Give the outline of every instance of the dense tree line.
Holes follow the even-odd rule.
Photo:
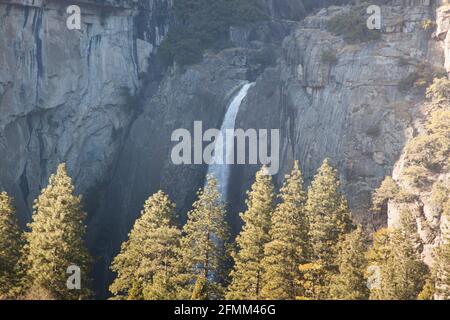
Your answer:
[[[110,267],[117,275],[110,288],[114,299],[291,299],[429,299],[450,297],[450,245],[448,228],[442,230],[442,244],[436,251],[436,260],[431,270],[421,261],[421,243],[415,218],[407,211],[401,212],[399,227],[378,230],[371,240],[367,233],[353,222],[347,202],[342,193],[336,170],[325,160],[315,176],[309,188],[305,190],[302,174],[297,161],[277,194],[272,180],[263,167],[256,175],[255,181],[247,195],[246,210],[240,214],[244,225],[233,244],[229,236],[225,206],[221,199],[217,179],[209,177],[188,214],[188,221],[182,228],[178,228],[175,206],[166,194],[160,191],[150,197]],[[74,195],[74,187],[63,163],[50,178],[49,183],[35,202],[33,218],[28,231],[22,232],[18,225],[12,200],[5,192],[0,194],[0,295],[3,299],[86,299],[92,297],[88,278],[91,259],[83,243],[85,232],[85,214],[81,205],[81,197]],[[79,290],[70,290],[67,286],[67,268],[73,264],[81,269],[81,284]],[[450,206],[447,200],[443,205],[444,214],[450,215]]]

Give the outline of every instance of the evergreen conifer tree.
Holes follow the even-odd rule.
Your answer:
[[[380,287],[371,290],[370,299],[395,300],[412,300],[417,299],[423,288],[429,275],[428,268],[421,259],[420,254],[420,239],[418,235],[416,221],[409,211],[403,211],[401,215],[399,227],[387,232],[382,233],[384,239],[374,239],[374,245],[369,252],[369,257],[371,264],[380,267]],[[381,234],[376,234],[377,237]]]
[[[443,204],[443,215],[445,223],[442,224],[441,231],[441,245],[437,248],[436,252],[436,256],[433,268],[433,274],[435,277],[435,298],[441,300],[450,300],[450,198]]]
[[[270,237],[269,233],[271,224],[271,218],[274,208],[274,188],[271,177],[266,174],[267,170],[264,166],[256,175],[256,180],[247,194],[247,201],[246,199],[247,210],[240,215],[244,223],[243,227],[236,240],[239,251],[235,255],[234,259],[235,263],[234,269],[231,274],[232,281],[227,294],[227,299],[240,300],[250,299],[253,300],[258,300],[262,298],[262,289],[264,285],[263,273],[264,269],[262,263],[265,245],[270,241]]]
[[[270,232],[270,242],[265,245],[265,256],[262,262],[264,270],[264,285],[262,291],[262,298],[276,300],[294,300],[299,294],[296,282],[299,277],[299,265],[307,261],[308,248],[308,226],[305,209],[306,194],[303,188],[303,179],[297,160],[291,174],[286,176],[284,184],[280,191],[279,197],[281,201],[278,205],[272,217],[272,226]]]
[[[330,295],[332,299],[349,300],[364,300],[369,298],[369,291],[365,276],[367,265],[366,253],[368,246],[368,241],[366,235],[360,226],[357,229],[345,236],[343,240],[339,243],[337,260],[338,268],[338,272],[332,279],[330,287]]]
[[[303,294],[303,298],[325,299],[329,297],[328,289],[332,276],[336,273],[338,269],[336,257],[337,253],[337,245],[343,238],[345,234],[351,231],[352,227],[351,214],[345,198],[340,191],[340,184],[338,179],[336,170],[332,168],[327,160],[325,160],[315,176],[308,190],[308,198],[306,204],[306,208],[309,224],[309,236],[311,248],[310,260],[312,264],[308,264],[299,268],[302,273],[301,279],[306,279],[312,277],[311,270],[313,271],[313,275],[323,277],[314,281],[320,284],[319,288],[306,291],[315,293],[313,298]],[[322,271],[317,269],[322,267]],[[299,280],[301,285],[303,280]],[[311,269],[310,266],[315,266]]]
[[[24,237],[17,220],[15,216],[15,209],[13,205],[12,200],[5,192],[1,192],[0,195],[0,298],[11,298],[15,296],[23,276],[22,269],[19,262],[21,258],[24,244]]]
[[[336,245],[344,234],[348,233],[352,228],[351,215],[346,200],[340,191],[340,184],[338,179],[336,170],[332,168],[326,159],[315,176],[308,191],[308,198],[306,206],[310,223],[309,234],[312,246],[312,256],[313,260],[321,260],[325,266],[330,266],[335,264],[336,250]]]
[[[91,259],[84,245],[85,227],[84,222],[86,215],[82,208],[81,201],[81,196],[75,196],[71,178],[67,174],[65,164],[60,164],[56,173],[50,177],[48,186],[42,190],[41,194],[35,202],[32,221],[29,225],[31,232],[27,234],[27,244],[26,249],[28,253],[27,261],[28,267],[28,275],[31,281],[32,287],[41,288],[57,299],[81,299],[86,298],[91,294],[88,285],[88,279],[89,267]],[[69,289],[67,284],[70,274],[67,273],[70,266],[78,266],[81,271],[81,289]]]
[[[178,268],[179,250],[181,235],[181,231],[174,226],[175,212],[175,206],[164,192],[160,191],[146,199],[140,218],[136,221],[127,241],[123,244],[120,252],[115,258],[110,269],[117,273],[117,277],[109,288],[116,297],[134,300],[146,299],[151,300],[156,299],[160,300],[176,298],[177,287],[175,280],[178,274]]]
[[[179,278],[184,288],[180,292],[181,297],[188,299],[192,297],[195,286],[199,278],[208,281],[202,285],[202,290],[208,290],[202,293],[210,299],[217,299],[223,297],[224,286],[227,272],[224,268],[224,262],[227,258],[228,227],[226,221],[225,207],[221,199],[217,181],[214,177],[208,176],[206,187],[198,192],[198,199],[193,203],[193,208],[188,214],[188,220],[183,229],[183,236],[181,248],[182,262],[184,271],[181,274]]]

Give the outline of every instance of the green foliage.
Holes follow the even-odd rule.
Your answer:
[[[422,290],[419,294],[417,298],[417,300],[434,300],[434,296],[436,291],[435,286],[435,284],[432,278],[430,276],[425,282],[425,284]]]
[[[52,300],[56,300],[55,296],[53,295],[51,291],[41,286],[37,285],[34,285],[30,288],[29,288],[25,294],[21,299],[28,300],[46,300],[44,301]]]
[[[408,212],[402,212],[399,228],[388,230],[383,229],[374,234],[374,243],[368,255],[370,265],[377,266],[381,269],[380,280],[380,287],[371,289],[370,299],[380,300],[415,300],[422,291],[426,281],[429,276],[429,270],[420,257],[420,239],[417,232],[417,225],[414,217]]]
[[[161,45],[159,52],[163,60],[168,64],[175,62],[182,66],[197,63],[201,61],[203,52],[207,49],[220,47],[225,43],[228,38],[230,26],[244,23],[248,23],[267,19],[259,0],[239,1],[241,0],[218,0],[214,1],[202,0],[175,0],[173,9],[174,17],[173,22],[167,36]]]
[[[113,260],[111,270],[117,273],[117,277],[110,287],[110,291],[117,297],[124,299],[136,300],[141,299],[174,299],[176,295],[176,284],[175,279],[178,274],[177,264],[179,259],[178,252],[182,233],[173,225],[175,217],[175,206],[170,200],[168,196],[160,191],[146,200],[140,217],[136,222],[129,235],[129,239],[122,245],[120,253]]]
[[[406,92],[412,88],[423,87],[425,86],[424,79],[419,76],[417,72],[413,72],[409,74],[405,77],[406,78],[401,79],[398,85],[401,92]]]
[[[329,290],[331,299],[348,300],[366,300],[369,296],[369,291],[366,283],[365,274],[367,267],[366,253],[368,246],[368,240],[362,228],[358,227],[357,229],[345,236],[343,240],[339,243],[337,260],[338,270],[337,274],[332,278]]]
[[[15,209],[12,200],[5,192],[1,192],[0,195],[0,299],[5,298],[11,298],[16,295],[23,275],[23,271],[20,265],[20,261],[24,244],[24,239],[23,234],[19,227],[18,222],[15,216]]]
[[[296,297],[296,300],[319,300],[327,298],[328,292],[327,287],[329,283],[329,278],[330,274],[323,265],[319,262],[312,262],[310,263],[306,263],[299,266],[300,277],[297,283],[299,287],[300,295]]]
[[[446,76],[446,71],[438,67],[433,66],[429,63],[425,62],[420,63],[416,64],[416,70],[409,74],[399,82],[399,88],[403,93],[413,88],[424,90],[432,83],[434,78],[439,77]]]
[[[435,272],[436,276],[435,289],[435,294],[439,299],[450,300],[450,242],[447,237],[442,243],[436,250],[436,257],[434,265]]]
[[[450,150],[450,137],[443,136],[436,134],[432,134],[430,135],[422,135],[415,138],[407,145],[406,150],[407,154],[405,159],[409,165],[415,165],[423,167],[429,170],[439,170],[446,164]]]
[[[436,102],[442,102],[449,101],[450,99],[450,81],[447,77],[443,77],[441,78],[436,78],[434,79],[432,84],[427,88],[426,94],[428,98]]]
[[[443,106],[436,108],[429,114],[425,128],[426,130],[420,135],[409,141],[405,148],[405,168],[402,172],[408,180],[412,183],[419,186],[425,186],[429,183],[428,179],[431,174],[435,173],[448,171],[450,167],[450,112],[444,103]],[[429,98],[434,102],[441,103],[447,101],[449,92],[446,92],[447,81],[436,80],[427,90]]]
[[[26,249],[28,253],[27,262],[29,268],[28,275],[31,281],[32,287],[40,287],[46,290],[57,299],[78,299],[87,298],[90,294],[88,283],[89,266],[91,259],[84,245],[85,226],[84,221],[86,215],[82,208],[80,196],[75,196],[71,178],[67,175],[65,163],[58,166],[57,173],[50,177],[48,186],[42,190],[41,194],[35,202],[33,220],[29,225],[31,232],[27,234],[27,245]],[[66,285],[67,279],[67,267],[77,265],[81,270],[81,290],[69,290]]]
[[[329,49],[331,50],[326,50],[322,52],[321,57],[321,62],[325,64],[334,65],[338,60],[337,55],[335,50]]]
[[[403,170],[403,174],[407,182],[418,187],[425,187],[429,182],[429,174],[428,170],[421,166],[417,165],[412,165],[407,167]]]
[[[390,176],[386,176],[379,188],[373,193],[372,198],[372,210],[375,212],[379,212],[386,206],[388,201],[392,200],[400,202],[408,202],[412,201],[412,195],[408,195],[403,189],[399,187],[395,181]]]
[[[132,110],[136,109],[139,105],[139,96],[138,98],[137,94],[132,94],[131,89],[128,87],[121,87],[121,95],[123,99],[123,105],[128,109]]]
[[[426,127],[428,134],[435,134],[440,136],[447,137],[450,135],[450,110],[445,110],[439,109],[432,112],[429,117],[427,122]]]
[[[450,226],[445,223],[441,229],[441,241],[440,245],[436,248],[435,257],[435,261],[433,267],[433,272],[435,283],[435,290],[436,298],[441,299],[450,300]],[[447,198],[443,205],[443,217],[446,221],[450,221],[450,198]]]
[[[399,188],[394,180],[388,175],[383,181],[380,187],[374,192],[372,197],[373,209],[374,211],[379,212],[386,203],[387,201],[392,199],[396,199],[399,193]]]
[[[296,280],[300,277],[298,266],[307,261],[308,253],[308,225],[305,208],[306,194],[303,188],[303,179],[297,160],[291,174],[286,176],[284,184],[280,191],[279,197],[281,201],[276,208],[271,220],[270,242],[265,245],[265,256],[262,262],[264,270],[262,295],[265,299],[280,300],[294,300],[299,294]]]
[[[442,110],[434,110],[431,114],[426,125],[427,132],[412,139],[405,148],[405,159],[406,167],[403,172],[405,176],[409,177],[411,182],[418,185],[420,184],[424,185],[427,181],[427,176],[429,176],[429,171],[436,172],[443,170],[448,170],[450,163],[450,121],[450,111]]]
[[[198,276],[197,280],[195,284],[191,299],[192,300],[208,300],[209,296],[208,291],[209,293],[208,286],[208,280],[202,276]]]
[[[336,170],[332,168],[327,160],[325,160],[315,176],[308,191],[308,199],[306,205],[310,226],[309,232],[312,248],[312,256],[313,260],[321,260],[325,266],[330,266],[334,264],[335,258],[335,246],[343,235],[351,230],[352,225],[350,213],[346,200],[340,191],[340,183],[338,179]]]
[[[350,10],[350,11],[338,14],[332,17],[327,23],[327,30],[331,32],[336,35],[342,36],[346,42],[352,44],[371,41],[380,39],[381,33],[377,30],[369,30],[367,27],[367,19],[364,13],[354,9]]]
[[[431,196],[431,200],[432,204],[436,207],[439,212],[443,212],[446,201],[450,198],[450,190],[446,187],[442,181],[438,181],[433,184]]]
[[[433,29],[434,27],[435,29],[436,23],[429,19],[426,19],[422,21],[421,26],[423,30],[428,31]]]
[[[221,298],[223,290],[223,285],[226,279],[226,270],[224,270],[224,263],[227,259],[227,251],[228,227],[226,221],[225,210],[218,187],[217,180],[209,175],[206,187],[198,192],[198,199],[193,203],[193,208],[188,214],[188,220],[183,229],[183,236],[181,248],[182,259],[181,260],[184,270],[180,277],[184,287],[181,296],[187,299],[191,297],[195,284],[200,276],[209,281],[206,286],[208,299],[216,299]]]
[[[330,166],[328,160],[325,160],[315,176],[308,191],[308,198],[306,203],[306,207],[309,224],[309,236],[311,248],[311,254],[310,259],[322,268],[320,273],[326,278],[318,281],[328,287],[330,279],[337,270],[336,260],[337,254],[337,246],[343,236],[351,230],[352,224],[350,212],[346,200],[340,192],[340,184],[338,179],[336,170]],[[326,294],[320,298],[325,298],[329,295],[322,290],[318,290]],[[314,298],[307,296],[305,298]]]
[[[272,182],[271,177],[265,174],[267,169],[263,167],[256,175],[256,180],[248,193],[246,202],[247,210],[239,215],[245,223],[236,241],[239,251],[234,255],[235,267],[231,274],[232,282],[229,288],[226,298],[231,299],[242,300],[246,299],[257,300],[261,299],[261,292],[264,285],[263,280],[263,275],[264,269],[262,263],[264,256],[264,248],[271,238],[269,233],[274,204],[274,188]]]

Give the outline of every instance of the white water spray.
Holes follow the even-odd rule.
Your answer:
[[[223,202],[227,200],[228,194],[227,194],[230,176],[230,167],[229,163],[233,163],[233,159],[229,159],[233,157],[234,151],[226,146],[226,139],[219,139],[214,146],[214,153],[213,164],[209,165],[207,175],[212,175],[218,180],[219,190],[221,193]],[[235,123],[238,111],[242,102],[247,95],[248,91],[255,83],[248,83],[243,86],[231,102],[226,112],[220,131],[222,137],[226,137],[226,130],[230,129],[235,130]],[[217,158],[219,157],[223,157],[223,159]]]

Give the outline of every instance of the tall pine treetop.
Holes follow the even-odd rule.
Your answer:
[[[84,222],[86,215],[82,208],[81,201],[81,196],[74,195],[75,187],[67,173],[65,164],[60,164],[56,173],[50,177],[48,186],[42,190],[41,194],[35,202],[33,219],[29,226],[31,231],[27,236],[29,275],[32,281],[33,286],[48,290],[56,299],[74,299],[85,298],[89,295],[88,280],[89,267],[91,259],[84,245],[84,239],[86,228]],[[67,285],[67,268],[74,265],[81,269],[81,290],[68,290]]]
[[[180,295],[185,298],[191,298],[196,281],[200,281],[198,284],[202,289],[203,294],[210,299],[215,299],[223,297],[223,286],[227,273],[224,269],[225,262],[227,259],[227,251],[228,229],[226,218],[225,206],[221,199],[217,181],[213,176],[208,176],[206,186],[198,191],[198,199],[194,202],[192,210],[188,214],[188,220],[183,229],[183,236],[181,248],[182,261],[184,271],[179,277],[181,281],[185,283],[185,290]],[[201,281],[206,281],[206,285]]]
[[[9,298],[15,295],[17,289],[18,289],[21,273],[19,266],[19,261],[21,257],[24,240],[23,236],[18,224],[15,214],[15,210],[12,199],[3,191],[0,195],[0,300],[3,297]]]
[[[262,263],[264,271],[262,296],[267,299],[295,299],[299,294],[296,282],[300,276],[298,266],[308,260],[308,226],[305,207],[306,198],[306,194],[303,187],[303,179],[297,160],[291,173],[285,177],[285,181],[280,191],[279,197],[281,201],[277,206],[271,220],[270,242],[265,245],[265,256]]]
[[[111,268],[118,276],[110,287],[110,291],[114,294],[116,298],[137,300],[142,299],[175,299],[177,292],[175,277],[178,271],[177,265],[179,258],[178,252],[182,233],[173,224],[175,216],[175,206],[164,192],[160,191],[146,199],[141,215],[136,221],[129,235],[129,239],[122,245],[120,253],[114,258]]]
[[[245,212],[240,214],[244,224],[242,229],[236,240],[238,251],[234,258],[235,262],[235,267],[231,274],[232,280],[226,299],[262,299],[261,295],[264,284],[263,274],[264,270],[263,263],[265,245],[270,241],[270,237],[269,233],[271,224],[271,219],[274,207],[274,188],[271,177],[265,173],[268,171],[263,167],[256,175],[256,180],[247,194],[247,198],[246,202],[247,208]]]
[[[326,158],[315,176],[308,191],[308,199],[306,205],[310,222],[310,236],[312,244],[313,254],[313,259],[325,259],[327,263],[332,263],[334,259],[334,247],[338,242],[342,235],[350,231],[352,227],[351,214],[346,200],[340,191],[340,183],[335,169],[330,164]]]
[[[295,203],[299,205],[303,205],[306,201],[306,193],[304,189],[304,185],[303,176],[298,161],[294,161],[294,166],[290,174],[285,176],[285,181],[280,191],[280,198],[285,202],[291,202]]]
[[[366,253],[369,243],[366,235],[364,231],[360,226],[355,231],[346,234],[338,246],[338,254],[337,258],[338,272],[333,278],[331,282],[330,293],[331,298],[342,300],[366,300],[369,296],[369,289],[368,289],[365,275],[368,263],[366,257]]]

